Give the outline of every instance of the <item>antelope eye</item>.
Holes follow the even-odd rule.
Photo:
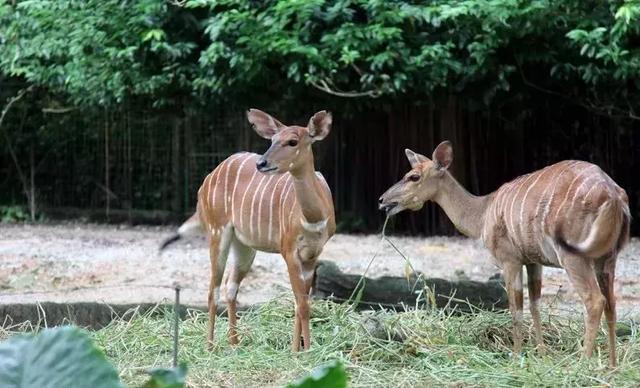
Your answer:
[[[412,175],[408,177],[409,181],[416,182],[420,180],[420,176],[418,175]]]
[[[294,147],[298,145],[298,141],[296,140],[289,140],[287,144],[290,146]]]

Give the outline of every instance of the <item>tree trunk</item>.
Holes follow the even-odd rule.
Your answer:
[[[109,220],[110,212],[111,193],[110,182],[110,158],[109,145],[110,141],[109,126],[110,125],[109,116],[107,111],[105,111],[105,141],[104,145],[105,169],[105,188],[106,186],[105,195],[105,216],[107,220]]]
[[[176,214],[182,214],[181,207],[181,197],[182,189],[181,185],[180,152],[180,120],[178,117],[174,117],[172,139],[173,137],[172,146],[172,190],[174,194],[171,209]]]
[[[29,184],[28,197],[30,217],[31,222],[35,222],[36,218],[36,197],[35,178],[36,168],[34,158],[34,150],[33,143],[31,143],[30,150],[30,179]]]

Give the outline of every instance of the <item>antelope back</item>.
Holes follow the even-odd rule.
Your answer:
[[[605,173],[596,165],[581,161],[570,160],[558,163],[518,178],[500,187],[494,194],[494,198],[485,215],[482,237],[491,251],[499,249],[501,237],[507,239],[513,247],[526,257],[546,259],[558,255],[549,251],[554,249],[548,245],[556,236],[558,228],[562,229],[565,237],[572,241],[582,241],[589,235],[593,223],[605,202],[612,201],[628,212],[628,200],[625,192]],[[548,264],[562,265],[552,259]]]

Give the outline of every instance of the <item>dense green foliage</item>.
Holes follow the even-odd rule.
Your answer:
[[[194,65],[186,59],[195,47],[195,42],[179,40],[189,36],[188,19],[176,23],[177,31],[168,30],[172,22],[180,16],[179,10],[172,9],[164,2],[152,0],[128,2],[114,0],[104,1],[71,1],[19,1],[12,5],[5,0],[0,7],[0,69],[5,75],[23,78],[30,83],[50,89],[54,93],[65,93],[73,103],[98,106],[103,104],[121,102],[128,96],[145,95],[160,98],[170,92],[172,88],[188,87],[188,80]]]
[[[446,136],[467,141],[475,149],[487,148],[477,143],[486,137],[483,129],[472,140],[470,121],[486,125],[486,133],[516,145],[524,139],[504,135],[511,131],[536,131],[540,126],[553,131],[548,147],[538,147],[525,156],[498,156],[478,169],[501,163],[516,166],[474,180],[494,189],[498,183],[560,158],[583,158],[601,164],[629,191],[633,212],[639,203],[637,184],[628,177],[636,162],[612,161],[621,144],[634,148],[635,140],[618,138],[640,123],[640,29],[640,1],[522,0],[183,0],[0,0],[0,113],[8,100],[26,90],[30,91],[12,106],[0,128],[0,164],[11,167],[0,170],[0,180],[13,190],[0,194],[3,204],[23,205],[26,196],[30,218],[34,219],[41,201],[44,206],[167,209],[177,216],[193,205],[195,179],[239,147],[250,148],[246,138],[241,142],[223,127],[243,125],[241,110],[257,106],[294,122],[317,108],[335,111],[337,125],[368,126],[367,120],[381,112],[395,111],[387,123],[406,147],[417,140]],[[355,186],[336,191],[337,214],[353,214],[352,228],[375,228],[376,215],[368,214],[362,223],[363,210],[349,196],[357,190]],[[436,111],[411,124],[403,110],[428,107]],[[589,138],[589,144],[573,144],[563,149],[556,144],[579,137]],[[483,124],[470,117],[451,119],[462,110],[467,113],[482,112]],[[381,190],[381,183],[369,178],[366,191]],[[414,134],[419,126],[431,128],[427,136]],[[399,171],[392,162],[385,180]],[[344,159],[335,164],[335,171],[346,170]],[[336,143],[350,141],[342,133]],[[465,131],[459,136],[452,134],[463,126]],[[60,189],[73,187],[71,194]],[[320,160],[317,167],[327,169]]]
[[[271,94],[285,96],[302,92],[301,87],[314,87],[328,93],[358,97],[427,98],[440,88],[461,92],[473,86],[488,104],[497,91],[507,91],[520,84],[524,75],[539,83],[556,86],[558,93],[570,95],[577,88],[584,92],[581,102],[614,103],[626,111],[636,106],[619,103],[638,88],[640,69],[640,4],[636,1],[535,1],[483,0],[435,1],[331,0],[296,1],[188,0],[182,6],[153,0],[136,2],[63,0],[54,2],[43,0],[0,2],[0,72],[67,95],[74,104],[118,103],[131,96],[143,96],[158,102],[182,94],[210,93],[218,98],[264,93],[265,86],[272,86]],[[607,92],[614,85],[618,87],[615,94]]]

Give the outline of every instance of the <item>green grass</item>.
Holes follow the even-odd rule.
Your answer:
[[[453,315],[438,311],[356,313],[347,306],[324,301],[313,301],[312,334],[313,343],[310,351],[294,354],[290,350],[293,304],[289,298],[283,297],[241,315],[240,324],[241,344],[236,347],[229,346],[226,336],[227,318],[219,318],[216,327],[216,347],[212,352],[205,350],[206,314],[194,311],[180,324],[180,360],[189,364],[188,380],[191,386],[282,386],[328,360],[341,359],[347,367],[351,386],[453,386],[457,387],[472,386],[501,387],[520,386],[540,387],[573,386],[640,386],[640,344],[637,324],[629,322],[630,334],[619,339],[619,368],[614,371],[607,368],[606,336],[602,332],[598,338],[597,356],[588,361],[580,358],[580,342],[583,326],[579,318],[545,317],[546,355],[539,355],[528,340],[523,356],[512,359],[509,352],[510,318],[507,313],[479,312],[475,314]],[[93,336],[116,366],[125,382],[134,385],[144,381],[148,368],[171,365],[173,314],[167,313],[139,315],[127,320],[117,320],[104,329],[94,332]],[[524,335],[529,341],[531,332]]]

